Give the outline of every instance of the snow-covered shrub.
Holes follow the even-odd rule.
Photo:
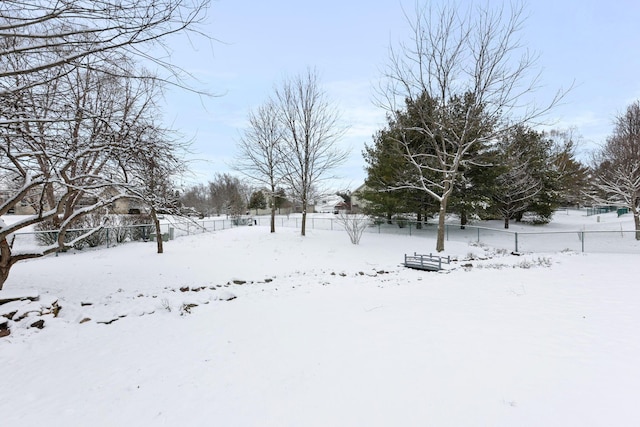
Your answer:
[[[59,234],[58,227],[50,219],[36,224],[34,228],[37,232],[35,236],[38,243],[42,246],[49,246],[57,244]],[[70,242],[82,234],[81,230],[76,229],[76,223],[74,223],[67,232],[66,230],[64,241],[66,242]],[[81,241],[80,241],[73,245],[77,249],[82,249],[85,244]]]
[[[150,235],[152,230],[151,219],[149,215],[130,215],[132,223],[129,227],[130,229],[130,238],[135,241],[148,239]]]
[[[349,236],[352,244],[358,244],[364,231],[369,225],[370,222],[368,216],[360,214],[348,214],[344,212],[341,212],[337,219],[338,224],[342,225]]]
[[[151,227],[147,225],[151,223],[151,218],[147,215],[134,215],[129,214],[125,215],[114,215],[110,217],[109,226],[109,238],[115,240],[116,243],[122,243],[128,240],[138,240],[143,239],[149,236]],[[141,227],[141,224],[146,225]]]
[[[58,236],[57,227],[54,226],[52,221],[44,221],[39,223],[34,226],[36,232],[35,236],[38,243],[42,246],[49,246],[55,244],[57,241]]]

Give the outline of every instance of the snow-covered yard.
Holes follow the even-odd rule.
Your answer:
[[[0,306],[0,313],[15,312],[14,319],[40,305],[51,305],[55,300],[61,311],[10,322],[11,335],[0,339],[0,426],[17,426],[405,426],[636,426],[640,417],[640,295],[638,254],[529,253],[519,256],[463,242],[447,242],[447,253],[457,259],[446,272],[432,273],[402,268],[403,253],[431,252],[435,244],[430,239],[384,234],[365,234],[359,246],[351,245],[345,232],[312,230],[303,239],[294,228],[281,228],[272,236],[265,227],[245,227],[176,239],[165,244],[165,254],[155,254],[153,243],[131,243],[108,249],[53,256],[17,264],[0,295],[40,294],[40,302],[17,301]],[[577,227],[564,217],[552,228]],[[43,318],[44,329],[28,326]]]

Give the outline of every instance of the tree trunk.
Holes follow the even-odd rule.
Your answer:
[[[436,247],[436,251],[440,252],[444,251],[445,229],[446,208],[447,206],[448,195],[443,197],[440,202],[440,206],[438,224],[437,240]]]
[[[504,219],[504,227],[505,229],[509,229],[509,216],[505,216]]]
[[[4,282],[8,279],[10,268],[10,266],[0,265],[0,291],[2,290]]]
[[[302,215],[301,232],[301,236],[306,236],[306,202],[303,203]]]
[[[11,260],[11,249],[5,237],[0,242],[0,290],[2,290],[3,286],[9,275],[10,270],[12,265]]]
[[[635,230],[635,239],[640,241],[640,211],[636,210],[634,210],[633,214],[634,218]]]
[[[162,255],[163,251],[163,242],[161,230],[159,220],[157,216],[156,212],[154,208],[151,209],[151,214],[152,220],[154,224],[156,233],[157,253]]]
[[[271,211],[270,224],[270,231],[271,233],[275,233],[275,218],[276,210],[275,205],[272,205]]]
[[[465,229],[468,222],[468,220],[466,210],[465,208],[462,208],[460,214],[460,227],[461,229]]]

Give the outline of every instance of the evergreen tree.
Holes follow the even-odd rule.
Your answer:
[[[266,198],[262,190],[258,190],[251,194],[248,206],[249,209],[255,209],[257,215],[259,209],[266,209],[267,205]]]
[[[526,212],[535,214],[535,223],[546,223],[550,221],[554,211],[559,205],[559,176],[552,160],[552,142],[541,133],[524,126],[514,126],[499,142],[496,147],[498,155],[498,168],[499,174],[495,177],[492,196],[493,208],[505,221],[505,228],[509,228],[509,219],[521,221]]]

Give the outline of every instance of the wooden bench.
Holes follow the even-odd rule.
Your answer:
[[[410,268],[423,270],[428,271],[438,271],[442,270],[442,264],[450,264],[450,256],[445,257],[436,255],[428,254],[418,254],[414,252],[413,256],[405,254],[404,259],[404,266]]]

